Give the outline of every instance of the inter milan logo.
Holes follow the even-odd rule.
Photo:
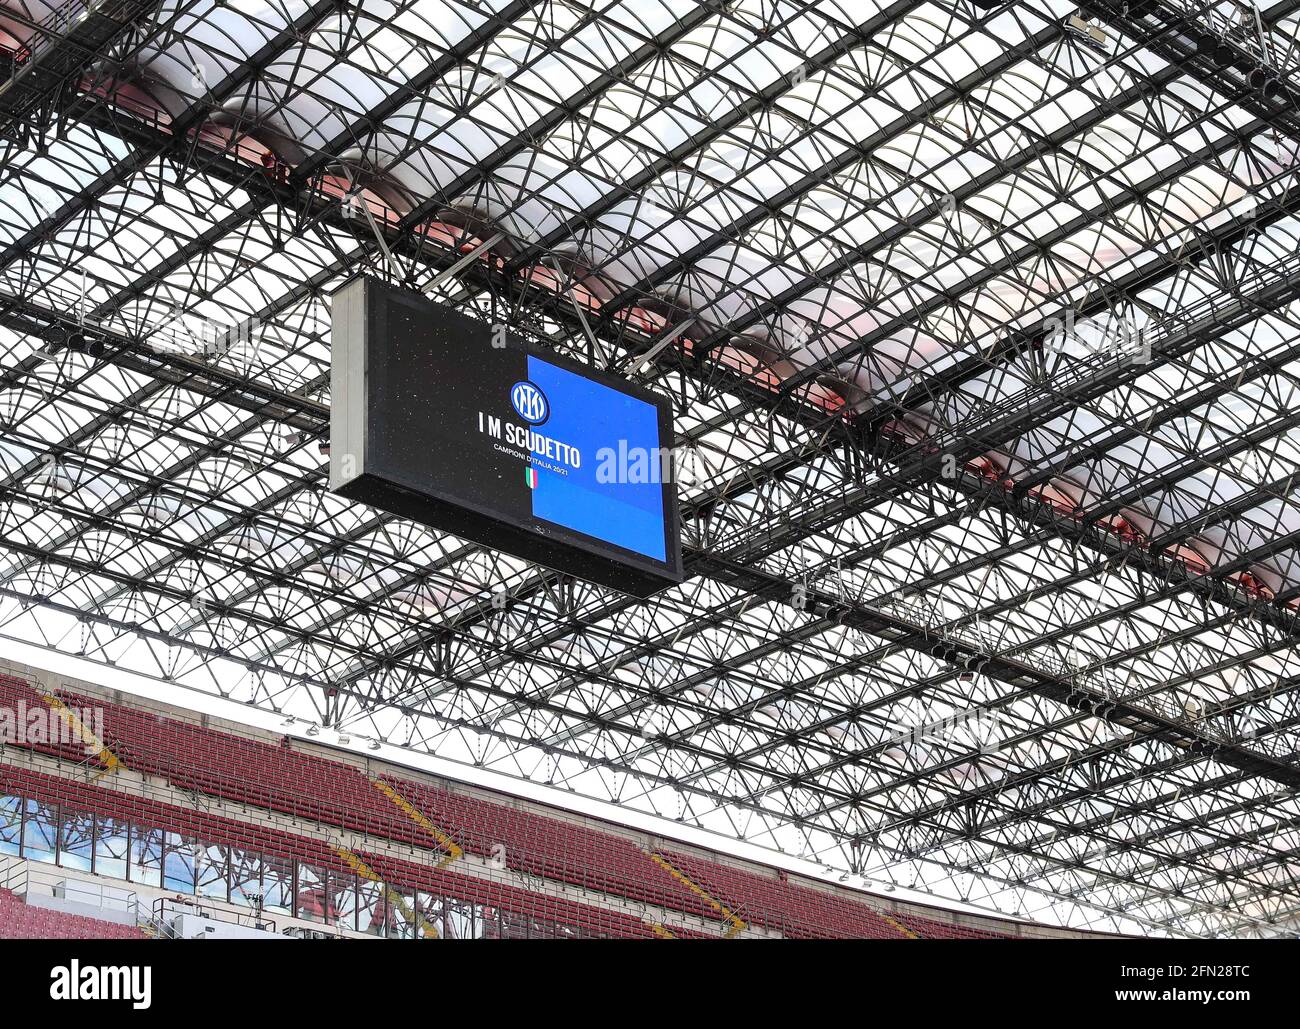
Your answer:
[[[511,403],[518,416],[530,424],[536,425],[545,422],[549,416],[549,406],[546,396],[536,385],[525,380],[516,383],[512,388],[510,394]]]

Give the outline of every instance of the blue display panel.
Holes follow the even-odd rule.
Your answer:
[[[663,466],[657,409],[651,404],[530,355],[527,360],[529,381],[537,387],[548,406],[548,418],[538,426],[548,439],[567,441],[583,456],[576,467],[562,460],[555,448],[540,444],[531,451],[535,473],[531,509],[536,517],[659,561],[666,560],[664,503],[660,480]]]

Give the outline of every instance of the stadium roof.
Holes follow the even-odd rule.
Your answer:
[[[266,708],[661,815],[867,876],[1076,925],[1192,934],[1294,932],[1297,924],[1297,636],[1300,281],[1295,163],[1300,150],[1300,3],[1087,2],[710,0],[109,1],[93,7],[0,0],[0,348],[0,631]],[[334,498],[327,491],[329,294],[361,270],[392,278],[673,396],[688,581],[643,603]]]

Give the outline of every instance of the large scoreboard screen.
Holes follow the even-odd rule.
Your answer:
[[[331,489],[341,495],[497,549],[640,597],[682,579],[680,544],[671,461],[671,422],[667,399],[625,381],[529,345],[509,332],[373,278],[358,278],[334,295],[332,315]]]

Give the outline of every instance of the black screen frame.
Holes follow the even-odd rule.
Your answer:
[[[673,452],[675,444],[671,399],[607,371],[597,369],[534,344],[506,329],[502,341],[499,329],[415,292],[363,275],[340,289],[332,298],[334,352],[331,370],[331,491],[526,560],[643,598],[684,579]],[[654,407],[660,445],[669,455],[668,475],[661,481],[665,561],[661,561],[555,523],[455,493],[388,453],[382,443],[392,431],[384,420],[415,414],[394,406],[395,389],[387,377],[393,364],[394,321],[398,318],[428,319],[438,332],[461,334],[470,352],[483,348],[479,362],[490,367],[490,352],[505,352],[532,357]],[[480,389],[484,384],[467,380],[442,388]],[[350,474],[340,460],[349,453],[354,460]],[[492,346],[494,332],[503,346]]]

